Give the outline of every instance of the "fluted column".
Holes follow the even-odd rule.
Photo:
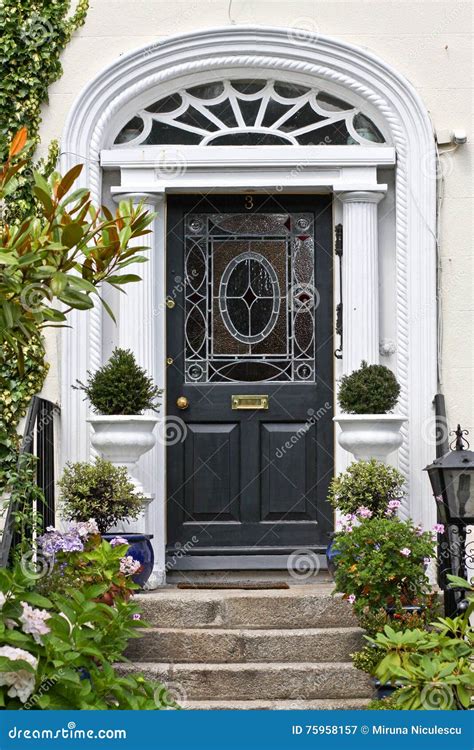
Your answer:
[[[384,192],[368,191],[339,192],[338,197],[343,204],[343,235],[344,239],[343,272],[343,373],[347,374],[360,367],[361,361],[366,360],[370,365],[379,362],[379,279],[377,206],[384,196]]]
[[[124,269],[124,273],[138,274],[142,281],[124,286],[125,294],[120,295],[118,318],[117,345],[133,352],[139,365],[144,368],[158,386],[164,387],[164,350],[165,332],[163,307],[165,274],[164,221],[164,193],[114,192],[114,201],[132,200],[134,204],[142,203],[144,209],[157,214],[149,227],[150,233],[131,241],[130,246],[148,246],[149,250],[143,252],[149,262],[132,264]],[[153,544],[155,556],[155,569],[149,585],[158,585],[165,582],[165,487],[164,483],[165,467],[165,450],[159,438],[161,432],[159,423],[155,429],[157,440],[155,447],[139,459],[137,474],[145,489],[152,497],[143,517],[134,525],[142,527],[130,529],[153,534]]]

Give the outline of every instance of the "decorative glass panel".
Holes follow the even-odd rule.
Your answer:
[[[291,382],[314,382],[316,290],[314,280],[314,234],[313,219],[310,214],[188,214],[186,218],[185,247],[185,364],[186,383],[248,382],[276,381]]]
[[[261,79],[243,80],[228,79],[198,85],[180,90],[149,105],[136,113],[120,132],[115,141],[115,145],[181,144],[186,145],[279,145],[361,144],[384,143],[384,137],[373,122],[355,106],[316,88],[311,88],[286,82]]]

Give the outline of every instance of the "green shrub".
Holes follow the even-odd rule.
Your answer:
[[[378,664],[382,656],[381,650],[376,647],[365,645],[362,649],[351,654],[352,662],[355,667],[361,671],[373,675]]]
[[[387,514],[392,515],[397,509],[404,494],[403,490],[404,478],[395,468],[373,459],[369,461],[362,461],[354,462],[342,473],[331,481],[328,497],[330,503],[344,514],[355,516],[360,508],[365,508],[371,511],[372,517],[381,517]]]
[[[68,520],[85,522],[92,518],[95,519],[100,532],[105,533],[112,526],[126,519],[137,519],[142,508],[143,496],[136,492],[125,467],[117,467],[108,461],[98,457],[93,464],[87,463],[68,463],[58,484],[60,491],[62,503],[61,511],[64,518]]]
[[[78,381],[80,390],[84,391],[95,412],[105,415],[139,415],[148,409],[157,410],[159,405],[157,399],[162,394],[162,390],[153,384],[152,378],[147,375],[144,369],[139,367],[131,351],[115,348],[108,362],[93,374],[88,373],[88,379],[85,385]]]
[[[401,612],[403,605],[415,604],[422,605],[427,601],[430,593],[429,582],[425,572],[425,562],[435,554],[434,540],[430,532],[422,532],[409,521],[402,521],[396,518],[388,519],[375,518],[363,522],[358,526],[354,526],[352,532],[337,535],[334,544],[334,549],[338,554],[335,575],[336,590],[344,594],[353,605],[357,615],[367,610],[376,614],[381,608],[388,607],[392,608],[397,612]]]
[[[384,414],[390,412],[396,405],[400,392],[400,387],[393,372],[384,365],[369,365],[363,360],[361,367],[349,375],[345,375],[341,379],[338,395],[338,401],[343,412],[350,414]]]
[[[382,699],[377,699],[372,701],[366,706],[366,710],[400,710],[396,703],[396,692],[390,696],[386,697]]]

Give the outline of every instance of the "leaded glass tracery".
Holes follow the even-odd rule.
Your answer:
[[[246,79],[211,82],[183,89],[165,97],[138,111],[115,138],[115,146],[174,144],[211,146],[226,145],[367,145],[384,142],[384,137],[371,119],[357,107],[317,88],[292,84],[287,82],[261,79]]]
[[[295,382],[314,382],[315,350],[315,311],[318,299],[314,275],[314,228],[312,214],[187,214],[185,227],[185,378],[187,383],[248,382],[274,381]]]

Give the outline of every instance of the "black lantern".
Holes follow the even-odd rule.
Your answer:
[[[472,542],[467,538],[472,536],[474,521],[474,452],[469,450],[469,442],[463,437],[469,433],[458,426],[454,434],[455,438],[448,453],[437,459],[425,469],[428,473],[438,510],[438,519],[444,525],[438,531],[438,582],[444,593],[446,615],[452,616],[468,607],[464,589],[457,589],[451,585],[447,576],[451,574],[464,578],[468,578],[468,570],[474,561]]]
[[[469,450],[469,444],[464,436],[469,433],[458,425],[457,430],[453,433],[456,437],[451,446],[451,450],[440,458],[434,460],[432,464],[426,467],[437,504],[440,520],[446,524],[454,523],[468,525],[474,524],[474,452]]]

